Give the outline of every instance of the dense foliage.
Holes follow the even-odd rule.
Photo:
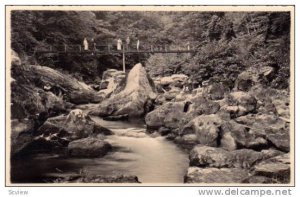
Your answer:
[[[129,36],[131,40],[131,48],[135,45],[136,41],[140,40],[142,48],[151,45],[165,45],[185,47],[189,45],[198,52],[191,54],[171,54],[133,55],[127,56],[127,63],[129,67],[139,61],[144,63],[151,76],[166,75],[177,73],[184,73],[190,76],[200,84],[203,80],[213,79],[217,81],[225,81],[232,83],[240,72],[252,67],[270,66],[276,69],[276,76],[268,82],[270,86],[277,88],[288,88],[290,47],[290,13],[276,12],[250,12],[246,13],[222,12],[110,12],[41,11],[13,11],[12,16],[12,48],[21,55],[24,60],[31,63],[36,62],[43,65],[62,69],[86,81],[91,82],[100,78],[103,71],[108,68],[116,68],[121,69],[122,57],[117,55],[111,55],[92,57],[81,55],[66,55],[56,58],[38,57],[32,52],[35,47],[46,48],[64,44],[73,45],[81,45],[85,36],[89,41],[93,38],[98,45],[116,44],[116,40],[120,38],[124,41]]]

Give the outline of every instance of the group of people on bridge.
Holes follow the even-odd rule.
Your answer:
[[[124,45],[122,39],[117,39],[116,44],[116,49],[120,51],[123,49],[129,50],[131,47],[131,42],[130,37],[127,37],[125,41],[125,43]],[[86,51],[91,50],[89,49],[96,50],[96,46],[97,46],[95,41],[93,37],[90,42],[91,43],[89,43],[87,38],[84,38],[83,41],[83,49]],[[140,42],[138,38],[136,42],[136,48],[135,48],[138,52],[140,49]],[[109,44],[108,47],[110,46]],[[91,45],[91,49],[90,47]]]

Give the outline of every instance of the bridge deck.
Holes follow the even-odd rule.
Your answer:
[[[156,50],[148,50],[130,51],[108,51],[95,51],[89,50],[91,51],[36,51],[36,53],[47,54],[97,54],[102,55],[119,54],[124,54],[122,53],[129,54],[133,54],[150,53],[194,53],[197,51],[193,50]]]

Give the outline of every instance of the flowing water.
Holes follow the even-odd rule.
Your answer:
[[[66,175],[83,171],[90,174],[101,175],[136,175],[141,183],[182,183],[184,175],[188,166],[188,158],[186,153],[184,152],[173,143],[167,140],[163,137],[152,137],[145,133],[145,126],[142,122],[137,123],[116,121],[112,122],[103,120],[97,117],[93,117],[94,121],[98,122],[103,126],[112,130],[116,135],[107,136],[107,141],[114,147],[112,151],[102,158],[70,158],[44,154],[42,155],[37,155],[26,160],[21,160],[13,162],[12,175],[14,182],[24,182],[28,183],[33,182],[44,182],[49,177]]]

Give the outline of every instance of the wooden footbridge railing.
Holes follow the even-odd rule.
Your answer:
[[[142,45],[138,47],[134,47],[126,45],[122,45],[121,49],[114,45],[95,45],[87,47],[80,45],[70,45],[64,44],[62,45],[53,45],[47,48],[45,47],[37,47],[34,49],[34,53],[39,55],[46,54],[73,54],[78,55],[82,54],[87,54],[95,56],[98,55],[106,55],[123,54],[123,70],[125,73],[125,58],[126,54],[140,54],[147,53],[151,54],[158,53],[194,53],[197,51],[189,45],[184,46],[164,45]]]

